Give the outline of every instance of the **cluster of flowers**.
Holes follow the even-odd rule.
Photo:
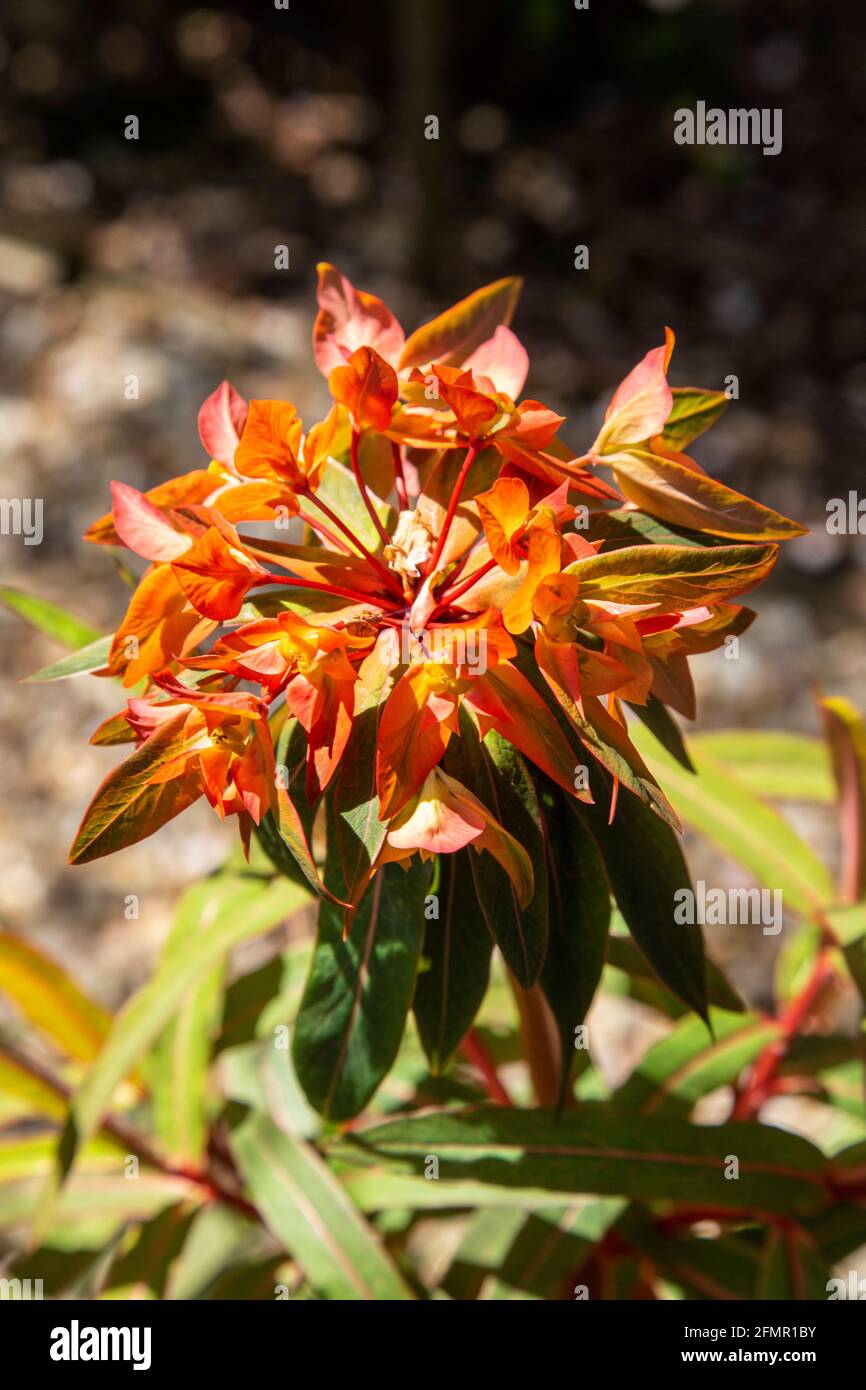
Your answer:
[[[448,740],[497,730],[535,769],[577,799],[592,799],[574,750],[585,748],[612,778],[612,817],[620,783],[672,822],[674,814],[629,738],[622,705],[663,704],[694,718],[688,659],[742,632],[754,615],[731,600],[763,579],[775,563],[778,541],[800,534],[802,527],[712,479],[683,450],[725,407],[722,393],[668,386],[672,333],[619,384],[591,449],[577,457],[560,436],[563,418],[536,400],[520,398],[528,371],[528,355],[509,326],[521,284],[512,278],[484,287],[408,337],[382,300],[356,289],[333,265],[320,266],[313,350],[334,402],[326,418],[308,430],[287,401],[245,400],[226,381],[203,403],[198,430],[210,463],[144,492],[115,482],[112,512],[92,525],[87,540],[128,548],[147,563],[101,671],[135,689],[126,710],[99,727],[93,741],[137,745],[96,792],[71,851],[72,862],[84,862],[144,838],[204,794],[219,816],[237,815],[243,843],[269,813],[310,881],[324,892],[310,848],[310,814],[349,762],[354,780],[369,774],[372,820],[366,865],[348,888],[355,903],[381,864],[473,846],[498,858],[524,902],[532,897],[533,869],[524,850],[478,793],[443,770]],[[304,739],[306,775],[300,788],[275,756],[274,738],[287,724]],[[297,544],[273,536],[291,526],[301,533]]]

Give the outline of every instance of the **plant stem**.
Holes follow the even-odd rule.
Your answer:
[[[467,592],[497,565],[497,561],[492,558],[470,574],[466,580],[455,588],[442,594],[440,599],[427,622],[433,621],[436,616],[454,603]]]
[[[268,574],[258,582],[263,585],[269,583],[307,588],[353,599],[358,602],[375,606],[396,608],[400,606],[392,600],[386,600],[371,594],[366,594],[349,588],[317,581],[308,580],[294,576],[282,576],[274,574]]]
[[[525,1054],[538,1106],[555,1108],[559,1101],[562,1076],[561,1050],[555,1020],[539,985],[535,985],[529,990],[524,989],[509,971],[509,980],[517,1006]]]
[[[782,1030],[781,1035],[767,1046],[758,1057],[750,1077],[736,1097],[731,1119],[746,1120],[755,1115],[770,1093],[777,1070],[790,1048],[792,1042],[803,1026],[825,983],[832,973],[829,943],[820,949],[811,973],[803,989],[790,1001],[778,1020]]]
[[[495,1066],[479,1036],[474,1029],[470,1029],[460,1044],[460,1048],[467,1060],[475,1066],[484,1078],[485,1088],[489,1097],[501,1105],[512,1106],[513,1102],[501,1081]]]
[[[299,508],[298,517],[310,528],[342,553],[349,555],[355,555],[346,542],[320,520],[311,516]]]
[[[402,454],[400,446],[396,441],[392,441],[392,454],[395,476],[395,486],[401,511],[408,509],[408,493],[406,484]]]
[[[451,496],[435,550],[426,570],[427,575],[432,574],[437,568],[442,555],[467,477],[479,451],[479,446],[477,442],[472,442],[468,447]]]
[[[317,494],[310,492],[306,494],[310,501],[316,505],[328,519],[349,541],[366,561],[379,573],[383,580],[394,592],[399,591],[394,587],[399,583],[394,575],[364,545],[359,538],[355,536],[349,528]]]

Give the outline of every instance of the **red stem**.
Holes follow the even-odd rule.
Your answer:
[[[473,442],[468,447],[450,499],[446,514],[435,550],[426,570],[427,575],[432,574],[437,568],[443,552],[453,520],[457,510],[465,483],[472,465],[478,453],[479,447],[478,442]]]
[[[401,606],[394,602],[375,595],[365,594],[349,588],[301,578],[294,576],[282,576],[269,573],[256,583],[263,585],[269,583],[274,583],[284,585],[292,585],[330,593],[336,596],[344,596],[364,604],[368,604],[378,607],[389,607],[395,609]]]
[[[353,427],[350,453],[352,470],[364,503],[370,517],[384,545],[390,544],[390,538],[374,506],[369,494],[361,472],[358,454],[359,450],[359,432]]]
[[[756,1113],[769,1094],[778,1068],[786,1055],[794,1038],[800,1031],[826,981],[832,973],[829,944],[822,947],[809,978],[800,993],[790,1000],[778,1020],[782,1031],[780,1036],[767,1046],[758,1057],[749,1080],[737,1095],[731,1118],[738,1120],[749,1119]]]
[[[353,533],[349,528],[318,495],[310,492],[305,495],[316,505],[335,527],[343,534],[362,556],[379,574],[382,579],[393,592],[403,594],[395,575],[386,568],[363,544]]]
[[[395,474],[395,486],[401,510],[408,510],[408,496],[401,449],[397,441],[392,441],[392,456]]]
[[[320,520],[311,516],[299,508],[297,517],[342,553],[350,555],[355,555],[345,541],[328,527]]]
[[[470,574],[466,580],[455,588],[444,592],[432,613],[428,622],[433,620],[437,615],[457,601],[497,565],[497,561],[492,558]]]
[[[460,1049],[466,1058],[482,1075],[488,1096],[499,1104],[511,1107],[513,1103],[502,1083],[493,1062],[475,1030],[471,1028],[460,1044]]]

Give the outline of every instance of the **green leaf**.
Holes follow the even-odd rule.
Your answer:
[[[774,1227],[767,1232],[759,1261],[757,1285],[754,1297],[759,1300],[784,1301],[826,1301],[830,1271],[807,1232],[788,1224],[784,1228]]]
[[[53,681],[100,670],[107,665],[113,639],[111,634],[97,639],[75,651],[70,655],[48,665],[25,679],[25,683],[40,683]]]
[[[608,965],[627,975],[633,984],[632,996],[673,1018],[681,1017],[684,1006],[676,997],[660,985],[649,964],[633,940],[628,936],[612,934],[608,939],[607,955]],[[719,968],[708,958],[706,962],[708,1003],[724,1010],[742,1014],[746,1006]]]
[[[689,735],[689,746],[697,756],[707,755],[733,775],[752,792],[770,800],[797,800],[830,803],[834,798],[834,786],[827,747],[822,740],[781,731],[743,729]]]
[[[226,963],[222,959],[198,984],[187,992],[176,1015],[155,1044],[150,1071],[156,1132],[174,1161],[192,1165],[203,1156],[206,1139],[207,1079]],[[169,966],[193,945],[195,936],[209,931],[225,898],[231,891],[231,882],[218,877],[193,886],[185,893],[177,910],[158,968]]]
[[[582,1024],[596,991],[603,970],[610,918],[610,893],[601,858],[592,835],[585,828],[571,804],[559,794],[549,808],[545,808],[548,874],[550,889],[550,928],[548,950],[541,977],[541,987],[555,1017],[560,1036],[562,1063],[560,1103],[566,1094],[576,1045],[576,1028]]]
[[[746,1066],[752,1063],[764,1047],[780,1036],[781,1028],[776,1021],[713,1010],[711,1016],[713,1039],[708,1041],[706,1027],[691,1015],[683,1018],[668,1035],[649,1048],[632,1074],[615,1095],[615,1103],[646,1115],[662,1113],[685,1118],[699,1099],[719,1087],[732,1084]]]
[[[157,783],[150,781],[158,768],[183,753],[189,745],[189,737],[185,730],[187,713],[181,709],[110,772],[97,790],[86,811],[69,855],[70,864],[87,863],[138,842],[147,837],[191,805],[202,795],[203,788],[199,780],[180,776]]]
[[[305,902],[308,896],[295,885],[281,880],[268,885],[259,880],[234,880],[207,930],[196,934],[126,1003],[117,1016],[105,1045],[72,1100],[69,1118],[62,1137],[56,1167],[41,1204],[39,1226],[42,1231],[53,1206],[57,1187],[66,1179],[82,1144],[96,1132],[110,1106],[115,1089],[141,1059],[176,1012],[188,991],[195,988],[237,944],[272,929]]]
[[[691,883],[679,840],[675,832],[636,797],[620,794],[613,823],[607,824],[606,807],[609,801],[608,786],[597,777],[592,784],[597,804],[580,807],[599,847],[616,901],[631,933],[660,980],[705,1020],[707,1016],[706,974],[703,941],[700,926],[674,922],[675,895]],[[682,778],[691,776],[680,770]]]
[[[527,1216],[500,1266],[494,1271],[495,1277],[486,1284],[481,1295],[486,1300],[521,1300],[571,1297],[573,1281],[599,1242],[621,1214],[625,1205],[619,1198],[606,1198],[595,1201],[581,1201],[568,1207],[549,1208]]]
[[[681,453],[691,442],[716,422],[728,405],[728,398],[725,393],[692,388],[672,388],[673,406],[663,431],[663,440],[666,446]]]
[[[700,744],[690,746],[698,777],[686,773],[638,727],[631,727],[632,738],[665,785],[684,821],[746,867],[766,888],[781,890],[784,905],[807,915],[831,899],[833,888],[826,867],[772,806],[768,805],[701,749]]]
[[[472,791],[526,850],[535,870],[535,893],[527,908],[521,908],[513,882],[489,852],[472,853],[469,860],[475,887],[475,899],[489,930],[513,975],[526,990],[538,980],[547,949],[549,904],[544,845],[538,799],[525,762],[513,745],[492,729],[482,742],[469,716],[461,710],[460,737],[451,740],[445,756],[445,769]]]
[[[676,612],[703,605],[724,602],[758,584],[772,569],[777,553],[776,545],[737,545],[701,548],[686,546],[655,545],[651,548],[639,545],[599,554],[593,557],[572,562],[564,572],[580,575],[580,599],[631,604],[653,605],[656,612]]]
[[[0,1096],[13,1097],[23,1103],[23,1113],[30,1116],[33,1112],[54,1119],[65,1119],[67,1107],[67,1095],[63,1086],[49,1078],[45,1072],[26,1058],[0,1048]]]
[[[317,493],[346,524],[365,547],[374,552],[378,550],[382,540],[367,510],[351,470],[335,459],[330,459]],[[373,494],[371,501],[386,530],[390,533],[396,521],[392,508]]]
[[[49,601],[25,593],[12,587],[0,586],[0,602],[38,630],[67,648],[74,650],[88,646],[100,637],[98,629],[70,614],[64,609]]]
[[[549,1111],[520,1111],[484,1105],[457,1113],[432,1112],[388,1122],[344,1137],[336,1148],[342,1158],[381,1163],[406,1175],[424,1172],[431,1156],[438,1158],[439,1181],[427,1186],[443,1188],[442,1200],[448,1197],[448,1183],[465,1178],[502,1188],[623,1196],[638,1200],[681,1200],[685,1189],[692,1201],[727,1208],[755,1207],[765,1211],[807,1215],[821,1210],[828,1202],[821,1153],[806,1140],[778,1129],[743,1123],[699,1127],[673,1118],[624,1115],[608,1104],[587,1103],[578,1111],[568,1111],[557,1117]],[[724,1176],[730,1155],[739,1159],[739,1179],[733,1182]]]
[[[646,704],[637,705],[626,702],[629,708],[653,734],[666,751],[689,772],[694,773],[695,769],[688,752],[682,732],[665,704],[654,695],[650,695]]]
[[[261,1114],[250,1114],[234,1129],[231,1146],[247,1185],[270,1230],[300,1265],[319,1296],[334,1300],[401,1301],[414,1297],[382,1244],[376,1232],[369,1226],[315,1149],[304,1141],[281,1132],[269,1118]]]
[[[859,712],[849,701],[839,696],[820,700],[826,735],[832,758],[833,771],[838,794],[842,851],[841,885],[844,898],[852,902],[866,898],[866,724]]]
[[[400,359],[400,369],[414,366],[423,367],[435,361],[458,367],[483,343],[492,336],[498,326],[510,324],[522,287],[522,280],[509,276],[480,288],[414,332],[405,342]]]
[[[298,1079],[315,1109],[335,1121],[351,1118],[363,1109],[396,1058],[413,994],[424,929],[424,901],[429,875],[426,867],[415,858],[407,871],[393,863],[376,873],[355,914],[348,937],[343,937],[343,915],[333,903],[321,901],[316,946],[294,1033],[293,1056]]]
[[[442,1074],[471,1025],[487,990],[493,941],[478,903],[468,848],[439,857],[438,916],[427,919],[422,956],[422,967],[419,973],[413,1007],[420,1038],[434,1075]]]
[[[702,472],[651,452],[631,449],[605,460],[613,467],[616,484],[627,498],[642,510],[670,524],[708,532],[733,540],[760,541],[780,541],[804,534],[805,528],[762,504],[733,490]]]
[[[169,1207],[146,1222],[136,1231],[130,1246],[112,1263],[102,1297],[127,1301],[143,1299],[163,1299],[166,1295],[166,1287],[175,1261],[181,1252],[195,1214],[189,1207],[179,1203]]]
[[[97,1055],[110,1029],[112,1016],[87,997],[62,968],[33,946],[9,933],[0,932],[0,991],[6,994],[37,1029],[53,1041],[65,1055],[79,1061],[89,1062]]]

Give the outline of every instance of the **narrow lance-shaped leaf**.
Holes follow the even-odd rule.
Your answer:
[[[597,790],[595,806],[581,808],[600,850],[614,895],[630,932],[662,982],[706,1020],[707,1015],[705,958],[701,928],[696,924],[678,924],[674,918],[679,892],[690,887],[689,875],[677,834],[635,797],[620,795],[612,824],[607,824],[606,806],[609,802],[609,786],[595,769],[590,769],[591,786]]]
[[[690,746],[698,776],[688,774],[640,727],[631,726],[631,738],[657,772],[686,823],[744,865],[767,889],[780,891],[783,906],[806,915],[830,900],[832,888],[825,864],[772,806],[768,805],[724,769],[695,742]]]
[[[525,1111],[493,1106],[470,1107],[458,1113],[433,1112],[390,1121],[345,1137],[335,1150],[348,1159],[354,1149],[360,1162],[379,1161],[401,1173],[422,1173],[429,1154],[438,1156],[440,1184],[469,1178],[498,1187],[627,1196],[635,1200],[680,1200],[687,1186],[691,1200],[727,1208],[750,1206],[766,1211],[802,1214],[818,1212],[829,1204],[822,1155],[812,1144],[797,1136],[751,1123],[699,1126],[666,1117],[633,1117],[605,1104],[590,1103],[557,1116],[547,1110]],[[730,1154],[739,1158],[739,1179],[734,1183],[725,1176]]]
[[[433,1074],[438,1075],[444,1070],[472,1023],[487,990],[493,941],[478,901],[470,860],[471,848],[439,856],[439,881],[435,891],[436,913],[429,915],[426,925],[422,957],[413,1006],[418,1031]]]
[[[424,900],[430,872],[416,857],[407,871],[393,863],[378,871],[355,912],[348,936],[344,938],[344,914],[335,904],[323,899],[319,910],[317,938],[309,976],[294,1031],[293,1058],[298,1079],[314,1108],[335,1121],[351,1118],[363,1109],[390,1068],[397,1054],[413,994],[424,929]]]
[[[8,586],[0,586],[0,602],[35,628],[69,649],[77,650],[95,642],[100,636],[98,629],[71,614],[56,604]]]
[[[682,450],[717,421],[729,403],[725,392],[688,388],[672,388],[673,405],[663,431],[663,442],[671,449]]]
[[[445,757],[445,768],[476,795],[527,851],[535,872],[535,894],[527,907],[521,908],[513,882],[490,854],[470,852],[470,866],[475,885],[475,900],[510,970],[523,987],[529,989],[538,979],[547,949],[548,925],[548,895],[543,836],[537,796],[525,763],[516,749],[493,729],[482,742],[465,710],[460,713],[460,737],[451,741]]]
[[[257,879],[235,879],[208,931],[195,934],[122,1008],[102,1049],[72,1101],[69,1119],[61,1139],[55,1168],[41,1200],[37,1226],[43,1233],[53,1211],[57,1190],[67,1177],[83,1144],[97,1131],[110,1106],[115,1089],[142,1058],[179,1007],[187,992],[201,982],[235,944],[271,929],[306,901],[306,894],[296,885],[281,880],[268,885]]]
[[[302,1139],[283,1133],[266,1115],[251,1113],[236,1125],[230,1144],[255,1202],[269,1228],[303,1269],[310,1284],[321,1297],[340,1300],[388,1301],[412,1299],[412,1293],[383,1246],[378,1235],[366,1221],[316,1150]]]
[[[499,325],[509,325],[522,287],[521,279],[510,277],[495,282],[476,291],[413,333],[405,342],[400,359],[400,367],[424,366],[438,361],[444,365],[459,366],[483,343],[491,338]]]
[[[638,450],[630,450],[605,461],[613,464],[616,483],[626,497],[644,511],[672,524],[708,532],[735,540],[778,541],[802,535],[806,528],[672,457]]]
[[[0,933],[0,988],[38,1029],[58,1046],[64,1054],[78,1061],[90,1062],[99,1051],[111,1028],[111,1017],[105,1010],[88,998],[60,966],[33,946],[9,933]]]
[[[778,548],[774,545],[701,547],[656,545],[652,547],[635,546],[599,554],[568,566],[566,571],[580,577],[580,598],[584,600],[654,606],[658,611],[671,612],[722,602],[749,589],[765,578],[775,563]]]
[[[584,1020],[600,980],[604,964],[610,917],[610,891],[596,843],[583,825],[575,809],[560,795],[545,812],[546,840],[550,902],[550,929],[548,949],[541,977],[542,989],[556,1020],[561,1041],[562,1061],[560,1104],[565,1097],[578,1041],[577,1030]]]
[[[851,903],[866,897],[866,722],[850,702],[840,697],[832,697],[821,700],[826,736],[830,749],[839,802],[842,845],[841,890],[844,898]]]

